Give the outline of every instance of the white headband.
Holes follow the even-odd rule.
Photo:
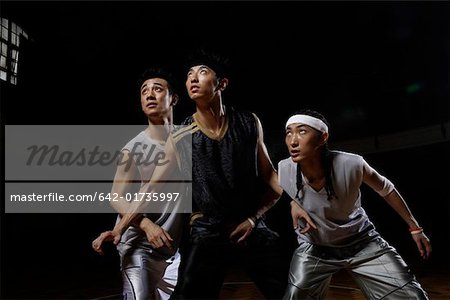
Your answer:
[[[325,132],[328,133],[328,126],[321,120],[317,118],[308,115],[298,114],[290,117],[286,123],[286,128],[290,125],[294,123],[299,123],[307,125],[323,133]]]

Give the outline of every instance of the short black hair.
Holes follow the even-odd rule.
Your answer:
[[[230,60],[229,58],[215,50],[204,47],[194,49],[194,50],[189,53],[185,62],[185,71],[189,70],[191,67],[199,65],[205,65],[212,69],[216,74],[218,78],[227,78],[231,75]]]
[[[154,78],[160,78],[166,80],[168,84],[169,93],[172,94],[176,93],[176,87],[177,85],[176,80],[172,73],[166,68],[159,66],[153,66],[148,68],[143,72],[138,81],[139,89],[140,89],[143,83],[148,80]]]

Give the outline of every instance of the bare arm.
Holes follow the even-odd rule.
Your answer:
[[[279,184],[278,180],[278,176],[272,163],[265,144],[262,126],[256,115],[254,115],[258,132],[257,145],[257,154],[258,170],[263,180],[269,187],[268,191],[263,196],[263,198],[255,216],[249,216],[249,218],[237,226],[235,230],[231,233],[230,238],[237,237],[239,242],[245,240],[250,234],[252,229],[255,225],[256,221],[268,211],[272,207],[277,203],[283,193],[283,190]],[[303,234],[312,228],[316,228],[316,226],[309,217],[305,210],[291,199],[291,205],[292,209],[291,213],[295,224],[298,219],[305,219],[307,225],[302,231]]]
[[[140,188],[139,193],[152,193],[156,189],[158,184],[163,184],[162,182],[167,179],[176,166],[175,145],[174,147],[173,139],[169,137],[164,150],[166,163],[161,165],[157,165],[154,170],[151,180],[144,185]],[[134,222],[139,223],[142,216],[142,213],[146,207],[150,202],[142,200],[143,201],[133,201],[126,211],[122,211],[122,218],[118,224],[114,228],[115,231],[122,233]]]
[[[261,206],[257,213],[257,217],[261,216],[271,208],[280,198],[283,193],[283,189],[279,184],[278,175],[274,168],[267,150],[266,146],[264,142],[264,138],[262,126],[258,118],[255,116],[257,122],[258,134],[258,164],[259,170],[264,180],[270,187],[269,191],[265,193]],[[300,204],[288,196],[290,200],[291,207],[296,211],[301,214],[301,218],[307,219],[307,222],[311,227],[316,228],[315,224],[311,220],[307,214],[300,205]],[[308,225],[308,229],[304,232],[308,231],[310,227]]]
[[[283,191],[281,187],[278,182],[278,177],[274,167],[270,159],[266,146],[264,142],[264,138],[262,126],[258,118],[255,116],[258,131],[257,148],[258,169],[265,183],[271,188],[272,192],[267,192],[262,202],[262,205],[258,211],[257,215],[260,216],[262,215],[276,203],[280,197]]]
[[[141,218],[142,214],[135,213],[130,219],[130,223],[123,223],[124,225],[118,229],[117,226],[112,230],[106,231],[102,233],[93,241],[92,246],[94,250],[100,254],[103,254],[102,246],[104,242],[111,241],[117,245],[120,240],[122,234],[131,222],[145,232],[150,243],[153,247],[158,248],[167,245],[170,249],[172,239],[168,233],[158,225],[146,218]],[[111,204],[115,210],[117,210],[123,219],[127,212],[133,209],[132,204],[124,200],[126,194],[130,189],[134,181],[140,178],[134,159],[130,156],[129,151],[123,151],[122,156],[116,171],[111,193],[119,196],[115,198],[121,200],[117,201],[112,201]]]
[[[419,224],[414,217],[406,203],[400,194],[386,178],[381,175],[366,162],[364,162],[363,171],[363,182],[370,186],[374,190],[380,194],[387,202],[408,225],[411,230],[416,230],[420,228]],[[427,258],[430,254],[431,250],[431,243],[422,230],[419,234],[413,234],[412,236],[423,258]]]
[[[138,172],[134,161],[127,150],[123,150],[121,154],[121,159],[117,167],[111,191],[111,195],[117,195],[116,199],[124,199],[126,194],[130,189],[132,185],[133,180],[136,176]],[[120,240],[121,234],[122,233],[114,232],[114,230],[110,230],[101,233],[92,243],[93,249],[100,254],[103,255],[103,251],[102,246],[104,242],[112,241],[116,246]],[[127,210],[129,206],[129,203],[123,200],[117,201],[111,201],[110,203],[113,208],[120,213]]]
[[[138,171],[135,163],[128,150],[122,150],[122,157],[117,167],[112,187],[111,194],[113,195],[117,194],[119,196],[115,198],[119,201],[111,201],[110,203],[113,208],[122,216],[124,212],[129,209],[130,203],[124,200],[127,192],[129,192],[134,180],[139,177]]]

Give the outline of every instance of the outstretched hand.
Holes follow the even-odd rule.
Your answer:
[[[297,230],[299,226],[298,225],[298,221],[301,220],[305,223],[305,227],[301,228],[299,232],[303,234],[308,232],[313,229],[317,229],[317,227],[315,224],[311,219],[306,211],[296,202],[295,201],[291,201],[291,215],[292,217],[294,230]]]
[[[121,238],[121,234],[117,231],[112,230],[110,231],[106,231],[100,234],[92,243],[92,247],[95,251],[101,255],[104,255],[102,248],[103,243],[108,241],[112,241],[114,245],[118,244]]]
[[[413,234],[412,236],[416,244],[422,258],[425,259],[429,258],[429,257],[431,253],[431,245],[430,241],[426,235],[423,232],[419,234]]]

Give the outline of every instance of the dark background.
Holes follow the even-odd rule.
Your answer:
[[[298,109],[310,108],[322,111],[331,123],[331,141],[336,143],[448,123],[450,114],[449,85],[450,6],[448,2],[132,2],[2,2],[0,15],[18,24],[31,38],[21,41],[18,86],[1,83],[1,124],[15,125],[24,124],[145,124],[145,117],[140,110],[137,85],[138,76],[150,64],[163,62],[174,66],[183,82],[184,74],[181,65],[187,52],[196,46],[207,45],[219,49],[231,58],[233,74],[229,88],[224,94],[225,103],[255,112],[262,121],[271,158],[275,164],[287,155],[283,150],[283,123]],[[90,250],[91,240],[100,232],[112,227],[116,216],[103,214],[3,214],[1,218],[1,238],[2,298],[94,298],[121,291],[117,255],[110,246],[104,258]],[[445,272],[450,266],[446,244],[450,230],[449,220],[450,146],[448,141],[391,151],[376,151],[365,156],[368,162],[395,183],[433,243],[433,257],[426,262],[421,261],[405,224],[374,192],[364,187],[363,205],[380,232],[417,272]],[[281,231],[286,231],[290,222],[286,205],[280,204],[268,215],[268,222]],[[176,109],[175,120],[180,122],[195,109],[183,91],[182,100]]]

